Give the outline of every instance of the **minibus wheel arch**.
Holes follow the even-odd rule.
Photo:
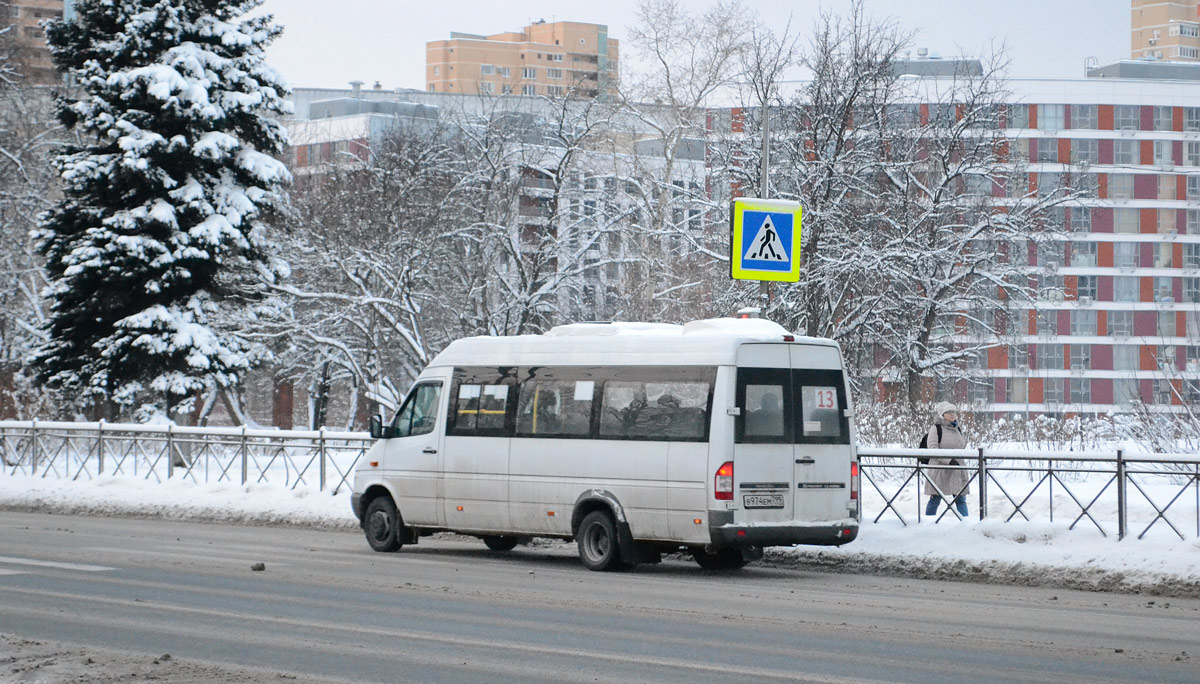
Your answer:
[[[606,511],[612,518],[617,534],[618,549],[623,563],[630,565],[642,563],[654,563],[659,561],[658,554],[644,549],[635,542],[622,506],[616,496],[605,490],[590,490],[578,498],[573,511],[571,527],[572,535],[577,536],[582,522],[587,515],[595,511]]]

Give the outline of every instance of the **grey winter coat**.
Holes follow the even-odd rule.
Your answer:
[[[954,468],[940,468],[936,466],[949,466],[951,459],[931,457],[929,464],[924,471],[928,478],[925,484],[925,495],[931,496],[939,493],[929,481],[935,482],[941,494],[951,500],[959,494],[969,494],[968,484],[971,474],[971,470]],[[966,447],[966,442],[959,428],[950,426],[940,415],[929,429],[927,440],[928,448],[959,449]],[[942,425],[942,437],[939,444],[936,425]],[[960,465],[969,465],[969,463],[959,460]]]

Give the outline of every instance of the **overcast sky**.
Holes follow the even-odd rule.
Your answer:
[[[488,34],[517,29],[537,19],[581,21],[609,25],[609,36],[624,41],[636,16],[637,0],[432,0],[265,0],[264,9],[274,14],[286,31],[267,52],[270,60],[295,87],[347,87],[348,81],[381,82],[384,88],[402,87],[424,89],[425,42],[448,38],[451,31]],[[944,56],[981,53],[993,44],[1006,44],[1012,66],[1009,77],[1082,77],[1084,61],[1093,56],[1101,63],[1130,57],[1130,1],[1124,0],[866,0],[870,13],[893,17],[918,34],[913,47],[925,47]],[[820,11],[845,7],[846,0],[744,0],[744,5],[763,25],[781,27],[791,18],[794,27],[807,31]]]

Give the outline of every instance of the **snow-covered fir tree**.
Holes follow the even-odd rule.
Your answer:
[[[287,268],[269,254],[264,218],[284,202],[283,189],[291,176],[274,156],[286,145],[286,132],[273,117],[288,112],[288,85],[263,59],[263,48],[283,31],[270,16],[246,17],[262,0],[81,0],[74,19],[51,22],[46,30],[55,62],[78,85],[77,98],[59,101],[59,118],[86,142],[66,149],[54,162],[63,182],[64,198],[39,218],[38,248],[47,261],[50,306],[49,339],[34,358],[41,380],[85,398],[105,398],[127,407],[146,400],[176,407],[202,390],[236,385],[263,354],[239,332],[239,324],[262,290],[259,286]]]

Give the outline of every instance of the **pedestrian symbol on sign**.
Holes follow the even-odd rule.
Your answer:
[[[743,258],[749,260],[785,262],[789,261],[788,255],[781,241],[773,223],[770,214],[766,214],[763,222],[749,246]]]

